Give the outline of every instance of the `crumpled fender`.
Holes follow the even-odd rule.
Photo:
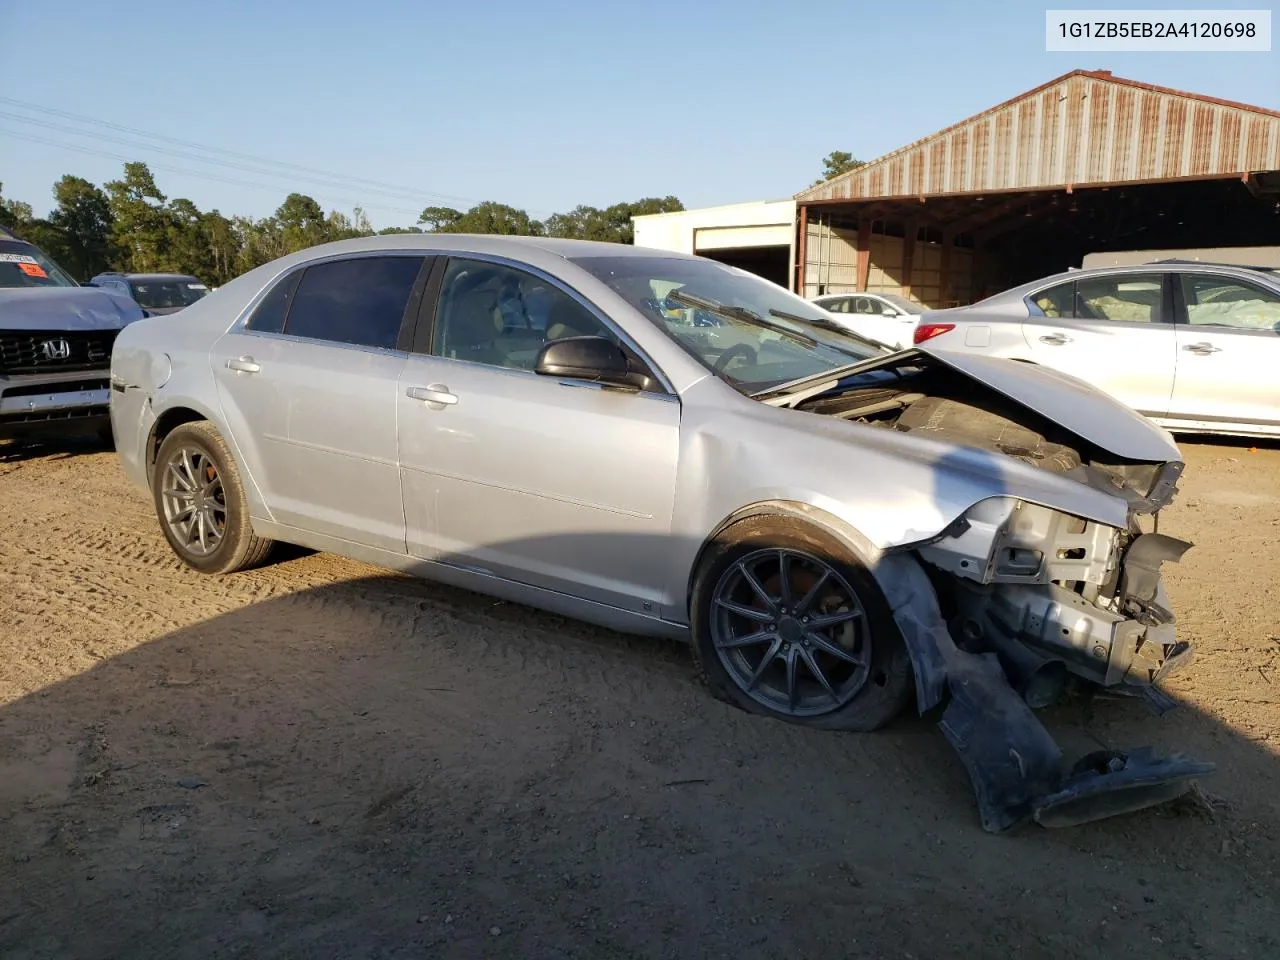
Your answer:
[[[872,569],[888,601],[913,661],[919,713],[924,714],[944,704],[938,724],[965,766],[976,795],[982,825],[988,832],[1000,832],[1032,819],[1046,826],[1068,826],[1140,809],[1172,800],[1189,789],[1193,779],[1213,771],[1215,765],[1177,756],[1158,758],[1149,748],[1109,752],[1103,762],[1087,756],[1067,773],[1059,746],[1010,683],[996,655],[967,653],[956,646],[941,614],[933,588],[918,560],[907,554],[887,554]]]

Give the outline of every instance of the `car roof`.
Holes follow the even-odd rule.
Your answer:
[[[534,252],[570,259],[598,257],[657,257],[667,259],[704,259],[688,254],[618,243],[541,237],[470,234],[431,233],[427,234],[393,234],[363,237],[338,241],[307,248],[290,256],[306,260],[355,252],[421,250],[425,253],[443,249],[459,252],[489,253],[499,255],[504,252],[514,256]]]
[[[97,275],[93,279],[116,277],[143,282],[165,280],[183,280],[196,281],[195,277],[191,275],[178,273],[129,273],[105,272]]]

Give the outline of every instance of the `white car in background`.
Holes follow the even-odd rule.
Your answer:
[[[886,345],[895,350],[904,349],[912,345],[913,335],[919,316],[925,312],[925,307],[897,294],[859,292],[855,293],[829,294],[814,298],[810,301],[825,310],[840,324],[858,335]]]
[[[1172,432],[1280,437],[1280,269],[1164,259],[1143,265],[1069,271],[1014,288],[969,306],[924,313],[919,319],[914,341],[964,353],[980,353],[1048,366],[1100,388]]]

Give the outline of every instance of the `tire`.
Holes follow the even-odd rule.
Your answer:
[[[694,580],[691,608],[694,657],[702,678],[715,696],[742,709],[808,727],[831,730],[871,731],[888,723],[910,703],[914,688],[909,654],[881,590],[866,566],[836,538],[812,525],[779,515],[741,520],[720,533],[706,551]],[[791,586],[789,603],[780,590],[783,555]],[[771,608],[742,572],[745,566],[770,600]],[[759,677],[755,688],[749,687],[752,675]]]
[[[178,557],[195,570],[208,574],[227,574],[255,567],[266,561],[274,543],[253,533],[242,485],[229,447],[209,421],[194,421],[177,426],[163,441],[157,454],[152,482],[153,501],[163,534]],[[184,535],[186,501],[191,501],[190,521],[195,525]],[[196,492],[191,497],[181,483],[184,478]],[[181,462],[185,452],[188,461]]]

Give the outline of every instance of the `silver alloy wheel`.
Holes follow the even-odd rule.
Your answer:
[[[714,589],[710,622],[711,638],[718,657],[735,684],[751,698],[774,712],[797,717],[810,717],[830,713],[851,702],[871,676],[871,641],[866,613],[857,593],[832,565],[801,551],[771,548],[754,551],[738,560],[722,576]]]
[[[163,466],[161,497],[166,524],[175,541],[194,556],[207,556],[217,549],[225,532],[227,517],[226,499],[221,477],[212,458],[200,447],[184,445],[176,448]]]

